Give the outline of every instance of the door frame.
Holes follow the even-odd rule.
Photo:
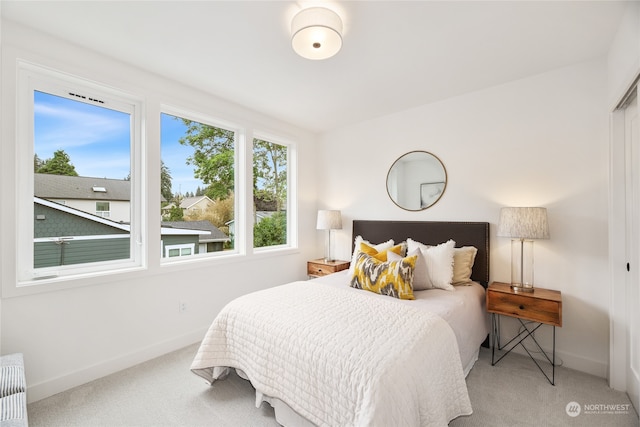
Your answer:
[[[627,177],[630,172],[627,161],[634,162],[634,159],[628,159],[626,136],[626,123],[625,119],[627,100],[632,98],[635,91],[635,102],[639,112],[638,97],[638,81],[640,74],[639,72],[628,90],[610,114],[609,189],[609,254],[610,304],[609,312],[610,320],[610,338],[608,379],[610,387],[629,393],[631,385],[627,383],[627,371],[630,367],[628,331],[630,316],[628,297],[628,282],[632,279],[627,270],[627,263],[631,262],[631,269],[640,269],[640,259],[631,260],[631,244],[626,237],[629,224],[627,220],[629,209],[627,205],[627,198],[629,194],[626,187]],[[640,410],[640,402],[636,399],[633,403],[636,411]],[[640,172],[640,162],[636,159],[633,166]]]

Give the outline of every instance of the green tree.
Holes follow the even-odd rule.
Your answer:
[[[190,146],[194,148],[193,154],[187,158],[187,164],[195,166],[194,176],[200,179],[208,186],[204,193],[213,200],[227,197],[234,191],[234,132],[185,119],[180,118],[187,128],[185,135],[178,140],[180,144]]]
[[[281,211],[273,214],[272,216],[264,218],[254,225],[254,247],[262,247],[286,244],[286,213]]]
[[[39,158],[39,157],[36,153],[34,156],[34,172],[36,172],[37,173],[40,168],[41,168],[43,164],[43,160]]]
[[[183,221],[183,212],[178,203],[176,206],[175,202],[169,209],[165,219],[168,221]]]
[[[172,179],[169,167],[165,165],[163,161],[161,161],[161,194],[167,202],[173,198],[172,191]]]
[[[70,160],[70,158],[64,150],[56,150],[54,153],[52,158],[43,161],[41,166],[36,171],[36,173],[53,174],[58,175],[79,176]]]
[[[258,139],[254,139],[253,160],[254,192],[255,196],[264,200],[276,202],[276,211],[281,211],[286,204],[287,184],[287,147],[281,145]]]

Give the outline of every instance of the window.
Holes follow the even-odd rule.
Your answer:
[[[254,248],[284,245],[288,243],[287,213],[288,209],[288,150],[287,146],[260,139],[253,139],[253,168],[254,180],[253,189],[254,211]]]
[[[188,256],[193,255],[195,246],[194,244],[182,244],[180,245],[169,245],[165,247],[165,257],[169,258],[173,257],[177,257]]]
[[[96,202],[96,215],[100,216],[104,218],[109,218],[110,214],[110,202]]]
[[[236,172],[236,146],[237,132],[224,125],[214,125],[214,120],[182,112],[173,114],[161,113],[161,168],[160,173],[162,200],[161,213],[162,217],[161,238],[164,245],[171,241],[170,247],[174,248],[181,243],[178,238],[185,242],[195,241],[202,250],[199,254],[193,249],[188,253],[180,252],[180,256],[211,254],[216,255],[235,250]],[[165,258],[177,256],[175,251],[170,253],[165,251]],[[173,231],[177,228],[183,230],[179,236]]]
[[[69,76],[22,63],[19,68],[18,147],[20,162],[18,182],[28,183],[29,189],[19,201],[19,240],[18,244],[19,282],[27,282],[36,279],[71,275],[90,272],[103,272],[141,265],[141,246],[132,242],[142,241],[140,233],[140,160],[141,156],[140,103],[123,93]],[[118,218],[114,218],[114,207],[118,213]]]
[[[297,244],[295,207],[295,145],[275,137],[262,135],[246,142],[243,127],[200,114],[159,105],[160,112],[160,170],[156,178],[160,180],[161,206],[142,205],[147,184],[143,175],[146,152],[143,138],[142,101],[117,89],[24,62],[18,61],[16,148],[18,163],[16,170],[17,265],[18,287],[56,282],[60,279],[108,274],[146,267],[145,262],[151,252],[164,262],[187,258],[209,259],[224,254],[250,255],[264,249],[292,248]],[[161,215],[159,246],[147,248],[146,219],[158,220],[154,212]]]

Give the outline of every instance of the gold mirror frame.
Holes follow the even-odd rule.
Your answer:
[[[393,203],[404,210],[413,211],[421,211],[429,208],[439,201],[445,191],[447,183],[447,173],[443,163],[438,157],[429,152],[417,150],[406,153],[398,158],[391,166],[388,172],[386,182],[387,192]]]

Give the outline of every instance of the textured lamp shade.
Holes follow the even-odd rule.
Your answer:
[[[317,229],[322,230],[342,229],[342,225],[341,212],[338,210],[319,210],[317,217]]]
[[[325,261],[330,262],[334,261],[331,255],[331,230],[342,229],[342,223],[341,214],[339,210],[319,210],[317,217],[317,230],[328,230],[328,243],[325,247]]]
[[[547,212],[545,208],[533,207],[507,207],[501,209],[497,236],[512,238],[511,245],[512,254],[511,267],[511,285],[513,290],[517,292],[533,292],[533,243],[533,239],[549,239]]]
[[[294,51],[304,58],[315,60],[320,60],[329,58],[335,55],[342,48],[342,31],[343,27],[341,18],[334,11],[321,7],[314,7],[301,10],[295,15],[291,23],[292,45]]]
[[[501,209],[500,215],[499,226],[497,235],[501,237],[506,237],[526,239],[549,239],[549,232],[546,208],[534,207],[507,207]]]

